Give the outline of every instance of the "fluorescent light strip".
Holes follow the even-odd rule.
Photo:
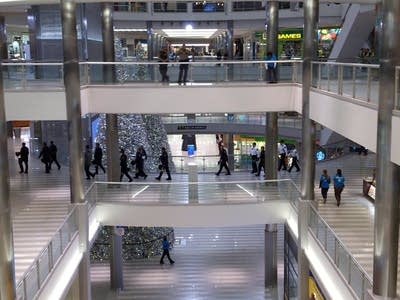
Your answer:
[[[193,29],[189,30],[185,29],[162,29],[163,32],[169,37],[178,37],[199,38],[209,38],[214,34],[216,33],[218,29]]]
[[[255,195],[248,190],[241,186],[242,185],[236,184],[238,187],[250,195],[250,196],[255,197]]]
[[[145,32],[148,30],[144,29],[137,29],[121,28],[115,28],[114,31],[117,32]]]
[[[131,198],[133,199],[134,198],[138,195],[144,191],[148,188],[149,188],[149,185],[146,186],[134,194],[133,194]]]
[[[198,47],[207,47],[211,45],[208,43],[186,43],[185,45],[188,47],[193,47],[191,46]],[[170,45],[173,47],[181,47],[182,45],[182,43],[175,43]]]

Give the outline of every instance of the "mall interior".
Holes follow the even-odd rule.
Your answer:
[[[194,299],[334,299],[398,299],[398,283],[400,172],[400,92],[400,1],[394,0],[214,1],[190,1],[182,0],[113,2],[64,0],[0,0],[0,300],[63,299]],[[330,182],[326,198],[322,193],[321,182]],[[344,187],[339,185],[338,168],[344,174]],[[24,153],[23,142],[29,150],[28,159]],[[326,171],[330,179],[320,176]],[[229,170],[219,171],[226,164]]]

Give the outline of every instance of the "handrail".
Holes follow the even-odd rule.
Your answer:
[[[63,66],[63,63],[61,62],[8,62],[4,63],[4,62],[0,64],[3,66]]]
[[[318,61],[313,61],[310,63],[314,64],[323,65],[338,65],[342,66],[359,67],[370,68],[374,69],[378,69],[380,66],[379,64],[371,64],[353,63],[336,62],[328,61],[324,62]]]

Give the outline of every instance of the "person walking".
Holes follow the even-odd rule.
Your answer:
[[[169,261],[171,265],[175,263],[175,261],[171,259],[169,252],[170,246],[170,244],[167,238],[167,236],[164,236],[163,239],[162,244],[163,252],[160,260],[160,264],[164,264],[164,258],[166,255]]]
[[[144,171],[144,162],[147,158],[147,155],[143,146],[139,146],[136,153],[135,160],[131,162],[132,165],[136,165],[136,172],[134,178],[136,179],[140,177],[142,177],[145,179],[147,178],[147,174]]]
[[[188,64],[183,64],[183,62],[189,62],[189,51],[186,47],[185,43],[184,42],[181,48],[180,48],[178,52],[179,62],[181,62],[181,64],[179,66],[179,72],[178,83],[180,86],[183,82],[184,85],[186,85],[187,78]]]
[[[280,169],[287,170],[286,161],[287,150],[287,146],[285,145],[283,140],[279,140],[281,141],[278,143],[279,164],[278,167],[278,171],[282,170]]]
[[[164,83],[164,82],[168,83],[169,81],[169,77],[167,74],[168,69],[168,65],[166,64],[168,61],[168,52],[166,47],[164,47],[160,49],[159,54],[159,62],[161,63],[159,66],[159,70],[162,77],[161,82]]]
[[[264,170],[264,174],[266,173],[265,168],[265,147],[263,146],[261,146],[261,150],[259,155],[258,172],[255,176],[260,176],[261,170],[262,169]]]
[[[96,143],[95,145],[94,158],[93,162],[95,165],[95,173],[97,176],[98,172],[98,168],[100,167],[105,175],[106,171],[102,163],[103,152],[101,148],[99,143]]]
[[[61,168],[61,167],[57,159],[57,154],[58,150],[56,145],[55,145],[53,141],[50,141],[50,147],[49,145],[50,155],[50,169],[53,162],[57,165],[59,171]]]
[[[337,169],[337,172],[333,179],[334,183],[334,190],[335,196],[337,203],[338,208],[340,206],[341,198],[341,194],[345,186],[345,178],[342,174],[342,170],[341,169]]]
[[[92,163],[92,152],[89,145],[86,145],[85,149],[84,158],[84,168],[87,180],[91,180],[90,179],[95,177],[95,174],[90,171],[90,167]]]
[[[160,163],[159,167],[160,171],[159,176],[154,179],[159,180],[160,180],[163,174],[163,170],[165,170],[168,176],[166,180],[170,180],[172,179],[170,173],[169,167],[169,163],[168,154],[165,147],[162,147],[162,152],[160,158]]]
[[[288,170],[289,174],[293,168],[294,167],[296,167],[296,172],[299,172],[300,170],[299,164],[298,166],[299,156],[296,148],[294,145],[294,147],[290,152],[289,156],[292,158],[292,162],[290,168]]]
[[[258,154],[259,154],[255,141],[254,143],[253,141],[252,146],[250,149],[250,155],[252,166],[252,172],[250,173],[257,173],[257,166]]]
[[[41,161],[45,166],[45,171],[46,173],[50,173],[50,164],[51,158],[50,151],[49,147],[48,147],[46,142],[44,142],[43,145],[41,152],[39,154],[39,160],[41,157]]]
[[[121,154],[120,159],[120,169],[121,167],[120,181],[122,181],[124,175],[128,178],[129,182],[131,182],[133,181],[131,176],[129,175],[128,160],[128,159],[125,153],[124,149],[121,148],[120,151]]]
[[[23,173],[27,174],[28,172],[28,166],[29,150],[27,146],[26,148],[26,144],[27,143],[23,142],[19,152],[16,152],[16,156],[18,157],[18,163],[20,168],[20,172],[18,173]],[[25,171],[23,165],[23,163],[25,166]]]
[[[227,169],[226,170],[226,175],[231,175],[229,168],[227,164],[228,160],[228,155],[223,143],[221,143],[219,151],[220,157],[220,159],[218,163],[220,167],[218,172],[214,175],[219,176],[223,168]]]
[[[277,65],[276,61],[277,59],[275,55],[272,52],[268,52],[265,60],[266,60],[265,66],[267,71],[267,79],[269,83],[277,83],[277,74],[276,69]]]
[[[321,189],[321,193],[323,198],[323,203],[325,204],[327,200],[327,194],[330,186],[331,180],[330,176],[328,174],[326,169],[324,169],[322,175],[321,174],[320,179],[319,188]]]

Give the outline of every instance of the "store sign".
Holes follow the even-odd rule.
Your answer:
[[[278,36],[278,40],[297,40],[302,39],[302,33],[298,32],[299,33],[279,33]]]
[[[177,129],[180,130],[206,130],[207,128],[207,126],[205,125],[178,125]]]

